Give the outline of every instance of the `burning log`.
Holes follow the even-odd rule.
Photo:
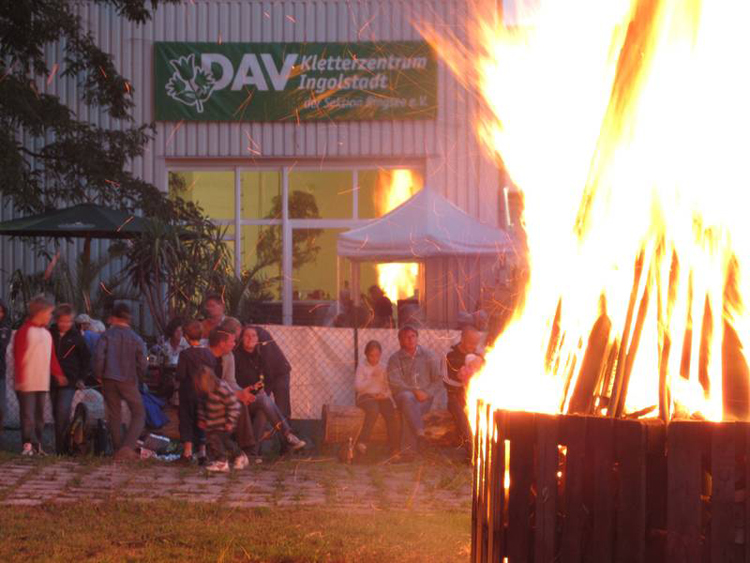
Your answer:
[[[628,306],[625,323],[621,338],[617,359],[615,376],[608,411],[608,416],[612,417],[616,416],[617,405],[619,404],[622,393],[626,354],[628,350],[629,337],[631,324],[641,278],[644,260],[644,251],[641,251],[636,259],[634,273],[634,279]]]
[[[567,363],[565,367],[565,382],[564,389],[562,395],[562,400],[560,406],[560,411],[564,411],[565,402],[569,392],[570,385],[572,381],[575,370],[576,364],[576,358],[574,355],[570,355],[567,360]]]
[[[658,287],[657,300],[657,324],[659,343],[659,394],[658,398],[659,418],[668,423],[670,412],[670,402],[667,378],[669,359],[672,341],[668,329],[671,325],[671,319],[676,298],[679,275],[679,260],[677,254],[673,250],[667,291],[666,308],[666,318],[664,318],[664,310],[662,288]],[[663,251],[663,240],[659,248]]]
[[[547,372],[551,371],[553,364],[553,362],[557,355],[557,351],[560,345],[561,315],[562,300],[559,298],[557,305],[549,340],[545,356],[545,365]]]
[[[652,405],[628,414],[624,418],[631,419],[637,419],[648,416],[652,413],[657,410],[657,405]]]
[[[732,419],[747,420],[750,416],[750,371],[744,356],[742,343],[736,331],[725,318],[723,325],[722,358],[723,386],[723,398],[725,418]],[[742,297],[738,287],[739,266],[737,260],[730,260],[723,298],[725,311],[731,312],[742,309]]]
[[[661,350],[659,357],[659,402],[658,407],[659,417],[663,422],[668,422],[669,416],[669,399],[667,383],[667,372],[668,362],[671,346],[671,340],[669,335],[664,335]]]
[[[596,414],[602,414],[604,409],[608,409],[612,392],[612,380],[616,366],[616,361],[618,356],[620,343],[619,339],[615,339],[611,346],[608,354],[607,361],[603,371],[602,381],[599,392],[599,403]]]
[[[630,379],[641,336],[646,314],[648,310],[652,269],[650,266],[642,298],[639,307],[631,344],[630,344],[626,358],[625,367],[623,374],[621,387],[617,402],[613,406],[615,409],[615,416],[620,417],[624,410]]]
[[[609,354],[609,338],[611,327],[611,320],[604,313],[599,316],[590,333],[585,353],[578,378],[569,404],[568,413],[573,414],[592,414],[594,409],[595,392],[602,378]]]
[[[725,419],[746,420],[750,417],[750,372],[743,354],[742,344],[735,330],[729,323],[725,321],[722,348],[723,399]]]
[[[711,389],[708,368],[710,357],[710,347],[713,336],[713,313],[708,295],[705,298],[699,353],[698,380],[705,391],[710,393]]]

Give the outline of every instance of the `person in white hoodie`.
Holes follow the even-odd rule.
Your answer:
[[[399,435],[395,409],[388,381],[388,376],[386,370],[380,363],[382,348],[379,342],[371,339],[366,345],[364,351],[366,361],[358,366],[355,377],[356,405],[364,411],[365,417],[362,428],[358,437],[356,447],[361,454],[366,452],[371,433],[379,415],[383,415],[386,425],[391,456],[397,454],[399,450]]]
[[[68,382],[57,360],[51,334],[47,327],[52,317],[54,304],[43,295],[37,295],[28,304],[28,315],[24,323],[15,334],[13,340],[13,357],[16,394],[19,402],[23,445],[22,456],[43,455],[42,443],[44,424],[44,406],[50,387],[51,376],[55,378],[60,387],[66,386]]]

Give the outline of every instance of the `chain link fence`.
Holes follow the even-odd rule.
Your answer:
[[[396,329],[362,329],[304,326],[264,325],[282,349],[292,366],[291,387],[292,417],[296,419],[320,419],[323,404],[354,405],[354,376],[358,362],[364,361],[364,345],[371,340],[379,341],[383,349],[382,364],[399,348]],[[455,330],[419,329],[419,345],[442,358],[460,338],[460,332]],[[13,377],[10,369],[5,388],[7,405],[5,421],[5,427],[17,428],[19,424],[18,404],[13,387]],[[435,399],[434,408],[445,408],[445,393]],[[52,422],[51,410],[48,400],[45,417],[48,422]],[[445,370],[445,362],[438,362]]]
[[[284,352],[292,366],[291,387],[292,417],[296,419],[319,419],[324,404],[354,405],[354,376],[358,362],[364,361],[364,345],[371,340],[377,340],[383,348],[382,362],[387,364],[387,359],[399,348],[396,329],[360,329],[305,326],[301,327],[266,325],[268,330]],[[452,345],[459,341],[460,332],[455,330],[419,329],[419,345],[443,358]],[[442,394],[434,403],[434,408],[444,408],[446,399]],[[445,370],[444,362],[438,362]]]

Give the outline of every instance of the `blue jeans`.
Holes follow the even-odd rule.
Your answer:
[[[403,452],[416,451],[417,443],[417,436],[424,436],[424,426],[422,418],[430,409],[434,399],[431,395],[423,402],[419,402],[416,398],[413,391],[407,390],[397,392],[394,398],[397,406],[401,413],[402,417],[401,448]]]
[[[253,425],[256,441],[259,447],[265,428],[266,422],[270,422],[273,428],[277,431],[284,437],[292,431],[278,406],[264,391],[260,391],[256,395],[255,401],[249,404],[249,412],[253,421]]]
[[[282,376],[277,376],[266,388],[266,394],[268,395],[273,394],[273,398],[281,413],[287,420],[291,418],[290,380],[290,374],[287,373]]]
[[[71,387],[62,387],[64,388],[53,387],[50,392],[55,429],[55,448],[57,454],[62,454],[64,449],[65,437],[71,418],[71,410],[75,389]]]

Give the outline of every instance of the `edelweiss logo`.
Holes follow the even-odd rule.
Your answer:
[[[172,98],[188,106],[195,106],[198,113],[203,113],[203,104],[210,98],[215,86],[215,79],[211,71],[195,65],[195,55],[191,54],[186,57],[180,57],[175,60],[170,60],[169,64],[176,70],[165,86],[167,94]]]

